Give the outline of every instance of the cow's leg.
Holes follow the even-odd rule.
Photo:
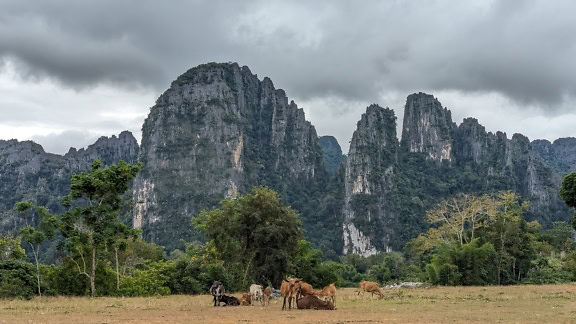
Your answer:
[[[282,311],[283,310],[285,310],[286,304],[286,300],[287,296],[284,296],[283,301]]]

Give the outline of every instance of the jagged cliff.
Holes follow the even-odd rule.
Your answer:
[[[560,179],[533,148],[528,138],[520,134],[514,134],[510,140],[503,132],[490,133],[473,118],[467,118],[458,126],[452,121],[450,111],[443,107],[437,99],[427,94],[419,93],[408,96],[405,107],[401,145],[397,144],[395,129],[396,125],[393,111],[375,106],[370,106],[362,117],[354,134],[346,164],[343,235],[344,253],[352,252],[368,255],[381,251],[401,249],[405,242],[425,229],[425,211],[444,198],[459,193],[479,194],[505,190],[512,190],[531,203],[528,218],[537,220],[546,227],[555,221],[568,221],[571,213],[558,196]],[[564,147],[562,152],[571,152]],[[387,129],[387,133],[378,132]]]
[[[553,168],[558,175],[563,176],[568,173],[576,171],[576,138],[572,137],[560,138],[551,143],[547,140],[536,140],[531,143],[532,147],[547,164]]]
[[[305,224],[309,213],[304,212],[312,207],[316,191],[327,176],[322,160],[322,153],[314,127],[305,119],[304,112],[293,101],[289,102],[284,90],[276,89],[269,78],[259,79],[246,66],[242,67],[235,63],[218,64],[210,63],[189,70],[172,83],[171,87],[158,99],[144,123],[140,159],[144,164],[144,168],[135,183],[133,193],[136,199],[133,216],[133,226],[143,229],[145,238],[169,246],[179,246],[177,239],[191,240],[195,238],[190,219],[203,209],[215,207],[220,200],[234,197],[256,185],[266,185],[278,190],[286,201],[303,213]]]
[[[16,232],[23,222],[12,212],[16,202],[24,200],[31,200],[54,211],[60,210],[59,197],[68,193],[71,175],[89,169],[93,160],[102,160],[105,165],[115,163],[121,160],[132,163],[137,162],[138,150],[138,143],[130,132],[123,132],[118,137],[102,137],[95,143],[84,149],[77,150],[73,148],[64,156],[44,152],[42,146],[31,141],[0,140],[0,232]]]
[[[390,205],[394,203],[396,188],[395,178],[397,161],[398,140],[396,134],[396,117],[391,109],[385,109],[377,105],[370,105],[362,116],[352,137],[349,153],[346,160],[343,217],[343,234],[345,253],[356,253],[364,255],[374,254],[378,251],[389,250],[390,242],[395,239],[397,231],[397,215]]]
[[[426,153],[428,158],[435,161],[452,161],[452,135],[455,125],[452,121],[450,111],[442,106],[438,100],[431,95],[419,93],[408,96],[405,107],[401,145],[403,150],[407,152],[417,152]]]

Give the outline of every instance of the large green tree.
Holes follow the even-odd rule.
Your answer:
[[[241,269],[240,279],[244,287],[251,282],[279,284],[286,273],[290,260],[298,246],[298,240],[302,238],[301,222],[297,213],[290,207],[282,204],[276,192],[266,187],[254,187],[252,191],[234,200],[225,200],[221,202],[221,207],[210,211],[203,211],[194,220],[196,226],[213,244],[221,258],[229,265],[233,265]]]
[[[100,254],[110,247],[111,240],[118,237],[121,222],[119,217],[123,204],[123,195],[129,188],[131,182],[139,172],[142,164],[134,165],[121,161],[116,164],[103,168],[101,161],[94,161],[91,171],[73,175],[71,181],[70,192],[64,199],[64,205],[70,209],[61,216],[60,229],[65,239],[65,244],[71,254],[70,259],[76,266],[79,273],[86,276],[90,282],[91,297],[96,295],[96,271]]]

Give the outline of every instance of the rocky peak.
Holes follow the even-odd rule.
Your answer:
[[[392,110],[375,105],[370,105],[362,116],[353,135],[346,162],[345,177],[345,195],[343,211],[344,217],[343,227],[344,253],[356,253],[367,256],[377,252],[389,250],[390,241],[394,239],[396,215],[386,205],[390,203],[391,198],[389,193],[395,190],[394,176],[397,159],[398,141],[396,135],[396,118]]]
[[[324,177],[326,172],[322,160],[322,154],[315,129],[305,118],[304,111],[288,99],[284,90],[276,89],[269,77],[261,80],[246,67],[241,67],[236,63],[209,63],[190,69],[174,81],[171,86],[157,101],[144,123],[140,159],[145,165],[134,187],[135,204],[133,219],[134,226],[144,229],[144,236],[159,243],[174,246],[166,232],[179,233],[183,239],[192,239],[194,234],[189,220],[202,209],[215,207],[219,201],[225,198],[232,198],[256,185],[267,185],[290,197],[298,198],[306,193],[289,193],[302,186],[313,187],[312,183]]]
[[[323,154],[323,158],[324,164],[327,170],[331,175],[335,175],[340,165],[345,158],[343,154],[340,146],[336,138],[332,136],[320,136],[319,139],[319,143],[322,149]]]
[[[138,144],[130,132],[122,132],[119,136],[103,137],[86,149],[77,150],[73,147],[64,156],[45,152],[41,145],[30,141],[20,142],[16,140],[4,141],[0,140],[0,232],[15,232],[22,224],[22,220],[12,213],[15,203],[24,200],[31,200],[47,207],[53,211],[60,211],[60,204],[59,197],[67,193],[69,189],[70,179],[72,174],[88,170],[94,160],[101,160],[107,165],[123,160],[133,163],[137,161]]]
[[[86,170],[90,168],[93,161],[100,160],[105,166],[116,163],[121,160],[130,163],[136,163],[138,160],[139,146],[136,139],[130,131],[123,131],[118,136],[114,135],[110,137],[104,136],[100,137],[94,144],[89,145],[86,149],[82,148],[79,150],[72,148],[63,156],[69,167],[73,170]]]
[[[428,159],[438,161],[452,161],[452,135],[455,125],[452,121],[451,112],[447,109],[442,107],[441,103],[431,95],[419,92],[408,96],[405,107],[401,144],[403,151],[412,152],[419,152],[426,153]]]

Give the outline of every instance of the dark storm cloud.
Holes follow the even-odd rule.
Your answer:
[[[119,1],[17,1],[2,1],[0,13],[0,57],[16,61],[23,76],[39,78],[49,77],[75,88],[103,84],[151,87],[159,91],[167,87],[172,79],[192,66],[209,61],[237,61],[263,76],[268,75],[291,96],[306,99],[327,96],[338,96],[352,100],[376,101],[379,95],[388,91],[408,92],[417,89],[429,89],[433,91],[497,92],[520,104],[537,103],[545,107],[559,107],[563,101],[576,95],[576,21],[573,17],[576,7],[573,1],[355,1]]]

